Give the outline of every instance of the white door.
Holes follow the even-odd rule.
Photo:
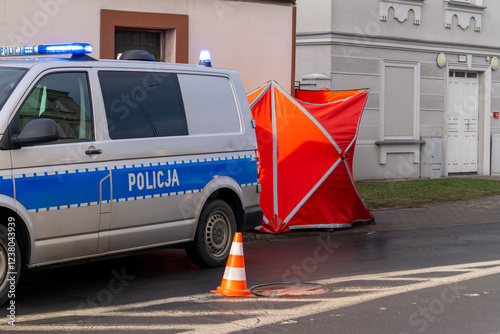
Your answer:
[[[447,163],[448,173],[472,173],[477,172],[478,142],[478,82],[477,73],[466,72],[462,71],[451,71],[448,83],[447,122]]]

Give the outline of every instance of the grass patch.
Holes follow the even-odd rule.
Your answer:
[[[369,209],[391,208],[392,207],[415,208],[455,201],[460,201],[500,195],[500,181],[490,180],[475,178],[449,178],[447,179],[433,179],[402,181],[380,182],[357,182],[356,185],[362,198]]]

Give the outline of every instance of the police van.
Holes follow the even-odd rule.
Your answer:
[[[89,56],[91,45],[83,43],[0,48],[0,55],[9,57],[0,61],[0,301],[5,302],[21,269],[96,258],[175,245],[185,248],[191,261],[202,267],[222,266],[226,262],[234,233],[255,228],[262,220],[262,211],[259,206],[259,167],[255,130],[244,89],[236,72],[199,65],[171,64],[139,60],[150,60],[149,53],[135,52],[118,60],[97,60]],[[71,52],[71,58],[41,57]]]

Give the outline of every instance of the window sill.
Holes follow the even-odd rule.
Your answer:
[[[420,163],[420,146],[426,142],[422,140],[384,140],[382,141],[376,141],[375,143],[379,148],[379,164],[384,165],[387,163],[387,154],[397,154],[406,153],[413,154],[414,158],[412,162],[416,164]]]
[[[484,6],[480,6],[473,4],[462,2],[450,0],[445,0],[445,9],[460,9],[468,11],[480,11],[481,13],[488,7]]]
[[[376,141],[375,144],[378,145],[411,145],[413,144],[418,145],[416,144],[420,145],[425,143],[425,141],[421,140],[386,140],[382,141]]]

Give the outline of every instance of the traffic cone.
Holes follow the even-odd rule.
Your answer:
[[[247,289],[246,278],[244,260],[242,238],[242,234],[238,231],[234,237],[224,274],[221,285],[215,290],[217,291],[211,290],[211,292],[228,296],[247,296],[256,297]]]

